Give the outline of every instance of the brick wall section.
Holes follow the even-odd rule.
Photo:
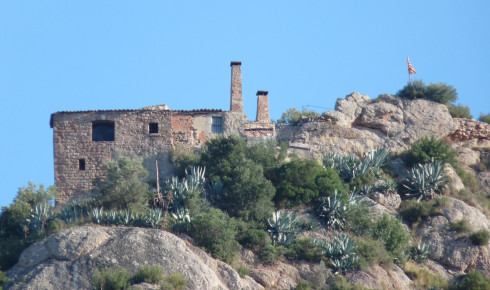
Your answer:
[[[473,120],[466,119],[462,118],[453,118],[454,122],[456,123],[458,127],[456,131],[450,136],[451,140],[456,141],[464,141],[474,139],[483,139],[490,140],[490,124]]]

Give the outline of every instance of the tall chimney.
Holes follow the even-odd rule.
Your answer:
[[[268,95],[268,91],[260,91],[260,89],[257,93],[257,108],[256,121],[261,122],[269,122],[270,120],[269,112]]]
[[[243,104],[242,89],[241,66],[241,62],[237,61],[231,61],[231,90],[230,107],[230,111],[235,112],[239,112],[243,113]]]

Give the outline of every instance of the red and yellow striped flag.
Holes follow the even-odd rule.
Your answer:
[[[409,74],[416,74],[416,72],[410,62],[409,57],[407,57],[408,68]]]

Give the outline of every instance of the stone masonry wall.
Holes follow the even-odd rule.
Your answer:
[[[453,141],[465,141],[473,139],[482,140],[490,140],[490,124],[473,120],[466,119],[462,118],[454,118],[454,122],[457,124],[457,128],[455,132],[450,136]]]

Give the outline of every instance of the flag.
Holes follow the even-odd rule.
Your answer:
[[[412,66],[410,62],[409,57],[407,57],[408,68],[409,74],[416,74],[416,72]]]

